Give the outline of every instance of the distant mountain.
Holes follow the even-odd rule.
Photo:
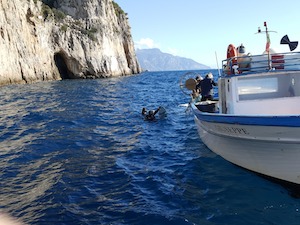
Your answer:
[[[165,71],[186,70],[208,69],[210,69],[211,68],[207,66],[199,63],[191,59],[172,55],[173,54],[164,53],[159,50],[160,49],[154,48],[152,49],[137,49],[136,52],[137,57],[140,64],[143,70],[156,71]]]

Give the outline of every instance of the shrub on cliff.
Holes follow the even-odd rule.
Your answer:
[[[123,10],[116,2],[112,1],[113,6],[117,16],[118,17],[123,14],[126,15],[127,15]]]

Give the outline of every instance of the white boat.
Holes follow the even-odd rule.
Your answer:
[[[200,138],[208,148],[230,162],[252,171],[278,179],[300,185],[300,52],[274,53],[267,51],[264,55],[244,55],[240,57],[236,55],[223,60],[223,69],[218,78],[218,100],[208,101],[192,101],[191,105]],[[189,86],[187,88],[191,89],[191,77],[188,82]],[[266,35],[268,31],[266,26]]]

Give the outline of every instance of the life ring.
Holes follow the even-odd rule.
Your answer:
[[[234,45],[233,44],[229,44],[228,48],[227,49],[227,69],[228,69],[227,73],[228,75],[232,74],[232,67],[233,65],[237,65],[237,51]]]

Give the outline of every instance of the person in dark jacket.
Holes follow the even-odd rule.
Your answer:
[[[212,100],[213,100],[213,94],[214,96],[213,90],[213,86],[217,86],[217,83],[214,82],[212,73],[208,73],[205,77],[201,82],[200,84],[201,88],[201,94],[202,96],[201,101]]]
[[[147,112],[146,108],[143,108],[142,111],[142,115],[143,115],[145,120],[151,121],[155,120],[155,116],[160,109],[162,107],[160,107],[156,110],[150,110]]]

